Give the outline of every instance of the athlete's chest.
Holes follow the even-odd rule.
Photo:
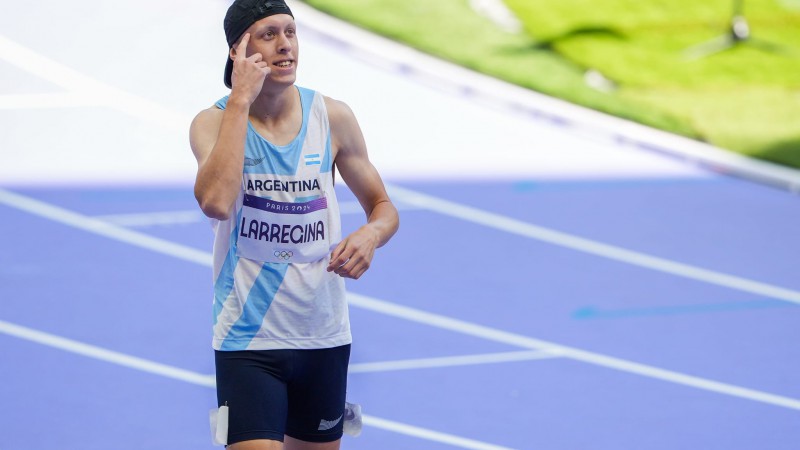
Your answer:
[[[257,134],[267,141],[277,146],[284,146],[288,145],[294,141],[300,133],[302,129],[303,123],[302,115],[285,121],[268,124],[250,117],[250,126]]]

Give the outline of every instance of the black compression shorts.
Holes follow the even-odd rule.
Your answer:
[[[307,442],[329,442],[341,439],[343,432],[343,417],[346,393],[347,370],[349,362],[350,344],[340,347],[312,350],[215,351],[218,406],[227,405],[229,409],[228,444],[255,439],[267,439],[283,441],[285,435]]]

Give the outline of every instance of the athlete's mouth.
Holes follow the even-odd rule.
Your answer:
[[[293,60],[286,60],[284,61],[280,61],[273,64],[276,66],[282,68],[288,68],[292,66],[294,62]]]

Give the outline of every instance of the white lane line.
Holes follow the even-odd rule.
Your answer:
[[[415,309],[353,293],[348,293],[348,304],[383,314],[431,326],[493,341],[536,350],[557,351],[561,356],[592,364],[669,382],[791,409],[800,410],[800,400],[719,382],[604,355],[533,338]]]
[[[157,375],[207,387],[215,387],[214,378],[186,370],[140,358],[62,337],[0,320],[0,332],[19,338],[80,355]]]
[[[0,332],[12,336],[76,354],[152,374],[161,376],[205,387],[215,388],[215,375],[205,375],[118,352],[14,324],[0,320]],[[447,444],[466,449],[491,450],[508,450],[508,448],[470,439],[372,416],[364,415],[362,419],[364,424],[370,426],[419,438]]]
[[[349,373],[366,373],[434,368],[438,368],[501,363],[527,361],[556,358],[561,354],[556,350],[528,350],[522,351],[442,357],[411,359],[391,361],[350,364]]]
[[[72,211],[43,202],[2,189],[0,189],[0,202],[23,211],[66,225],[103,236],[138,247],[148,249],[156,252],[210,267],[212,263],[212,256],[207,252],[202,251],[120,227],[104,221],[79,214]]]
[[[560,246],[633,265],[750,293],[800,304],[800,292],[793,290],[665,259],[592,240],[532,224],[515,219],[392,185],[387,187],[391,196],[409,204],[438,213],[521,236],[546,242]]]
[[[791,409],[800,410],[800,400],[718,382],[621,359],[573,348],[427,312],[356,294],[348,293],[348,302],[353,306],[420,323],[477,337],[539,351],[557,349],[564,357],[643,376]],[[130,244],[210,267],[212,259],[211,254],[168,241],[125,229],[29,198],[0,189],[0,202],[58,222]]]
[[[456,436],[433,431],[418,427],[365,415],[362,422],[366,425],[394,432],[451,445],[457,447],[476,450],[511,450],[511,448],[481,442]]]
[[[207,220],[200,210],[187,210],[160,212],[121,214],[95,216],[93,218],[124,227],[145,227],[163,225],[176,225],[200,223]]]

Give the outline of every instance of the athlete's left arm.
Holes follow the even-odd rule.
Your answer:
[[[326,103],[331,129],[332,151],[335,165],[344,181],[357,198],[365,212],[367,219],[367,223],[345,238],[332,252],[328,272],[333,271],[343,277],[358,279],[369,267],[373,258],[375,249],[384,245],[395,233],[399,226],[399,216],[387,193],[379,173],[369,160],[365,140],[352,110],[344,103],[326,97]]]

